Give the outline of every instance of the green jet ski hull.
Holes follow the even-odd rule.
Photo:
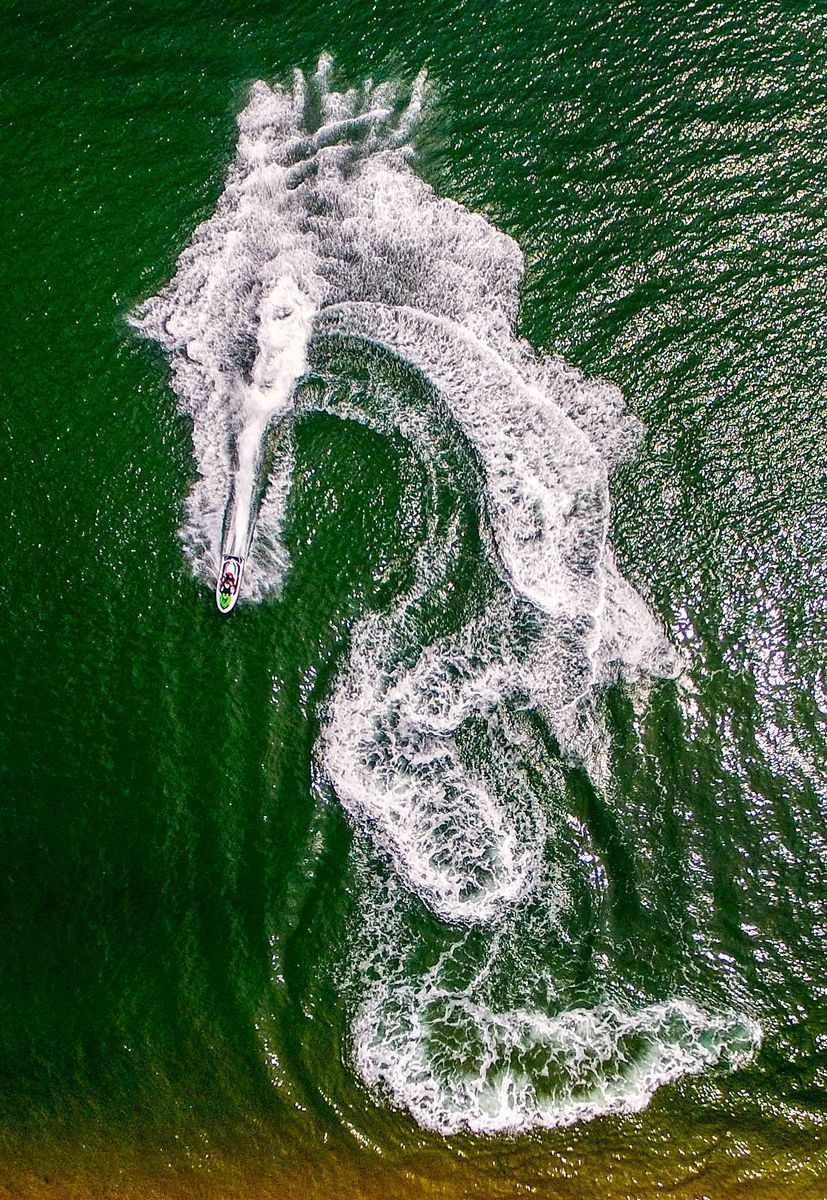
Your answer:
[[[216,604],[219,612],[225,615],[229,614],[235,606],[240,592],[240,586],[243,569],[244,561],[240,556],[227,555],[223,557],[216,585]]]

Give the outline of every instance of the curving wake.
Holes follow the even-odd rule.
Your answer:
[[[480,538],[495,584],[487,602],[435,637],[426,635],[425,610],[456,571],[458,531],[435,520],[420,531],[413,585],[389,613],[367,616],[353,631],[350,657],[330,696],[316,750],[323,772],[371,852],[358,871],[364,882],[363,928],[353,934],[353,1061],[361,1076],[426,1125],[444,1132],[522,1130],[640,1108],[660,1085],[719,1061],[744,1062],[761,1039],[757,1025],[724,1005],[711,1010],[683,995],[642,997],[620,981],[597,981],[595,1004],[574,1003],[552,979],[540,990],[529,971],[512,970],[506,991],[491,985],[504,962],[506,929],[517,939],[528,911],[552,914],[571,902],[581,862],[554,874],[560,796],[551,777],[539,782],[525,764],[534,755],[525,715],[539,712],[564,756],[591,762],[596,689],[619,677],[675,675],[676,657],[643,600],[620,575],[609,544],[609,471],[635,447],[640,431],[616,387],[586,379],[560,359],[540,357],[514,334],[524,259],[516,243],[483,218],[436,194],[412,169],[410,140],[426,91],[421,75],[406,98],[388,84],[336,92],[329,86],[330,61],[324,58],[309,80],[297,71],[291,89],[257,83],[242,114],[235,160],[213,216],[196,230],[168,287],[137,310],[134,325],[166,348],[181,409],[191,417],[199,478],[188,499],[182,541],[198,575],[217,579],[219,604],[228,559],[239,563],[232,599],[257,600],[278,588],[289,565],[282,538],[292,467],[290,425],[309,365],[322,344],[375,347],[388,364],[401,361],[436,399],[414,410],[388,403],[379,421],[369,406],[338,407],[324,381],[301,400],[357,419],[395,424],[440,487],[447,476],[443,428],[453,431],[478,478]],[[412,972],[414,932],[400,914],[414,902],[443,923],[447,949],[423,976]],[[481,956],[456,976],[471,938]]]

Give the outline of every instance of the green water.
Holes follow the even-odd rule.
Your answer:
[[[827,813],[825,713],[827,231],[824,218],[826,18],[813,4],[354,4],[6,5],[1,19],[4,365],[2,411],[5,592],[0,903],[0,1186],[70,1193],[68,1179],[197,1195],[202,1187],[316,1196],[429,1195],[653,1196],[666,1183],[680,1196],[824,1196],[827,1063]],[[608,803],[571,767],[560,804],[588,826],[609,882],[604,912],[625,971],[642,993],[682,985],[725,995],[763,1026],[764,1042],[753,1064],[732,1073],[721,1067],[661,1089],[645,1112],[512,1140],[429,1134],[359,1082],[351,1064],[348,970],[361,903],[350,824],[310,768],[321,715],[359,616],[386,609],[409,583],[418,506],[428,502],[404,440],[319,413],[302,417],[286,539],[293,563],[282,596],[219,619],[209,592],[193,579],[176,534],[194,472],[187,423],[178,415],[162,354],[126,326],[127,313],[166,283],[195,225],[212,213],[234,147],[234,120],[255,78],[282,80],[331,51],[342,83],[430,72],[434,94],[418,142],[418,170],[440,192],[483,214],[520,244],[528,262],[519,330],[533,345],[619,384],[648,431],[640,454],[613,478],[613,539],[625,575],[648,600],[689,664],[689,684],[655,683],[646,704],[620,687],[603,698],[613,789]],[[565,970],[585,987],[597,968],[598,922],[585,889],[568,920]],[[464,580],[483,587],[469,489],[453,483],[466,524]],[[419,914],[422,955],[441,937],[436,921]],[[546,954],[543,929],[516,956]]]

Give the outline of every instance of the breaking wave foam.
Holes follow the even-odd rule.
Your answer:
[[[188,499],[182,539],[195,571],[206,579],[218,569],[222,552],[248,555],[244,586],[249,600],[277,589],[289,565],[282,537],[292,466],[291,418],[315,348],[323,343],[374,344],[421,375],[472,459],[479,477],[482,544],[501,591],[436,639],[421,641],[422,606],[457,568],[450,529],[425,529],[415,560],[416,582],[390,613],[363,618],[353,631],[351,655],[330,696],[317,747],[319,762],[352,820],[413,894],[435,915],[456,928],[491,930],[543,884],[549,829],[548,802],[522,768],[514,709],[540,710],[566,753],[587,756],[584,715],[596,687],[623,672],[674,675],[676,658],[644,602],[620,575],[609,545],[609,472],[637,443],[639,428],[615,386],[587,380],[560,359],[540,357],[514,334],[524,259],[514,240],[452,200],[438,198],[410,166],[410,137],[425,95],[422,75],[406,99],[388,84],[338,92],[329,86],[330,61],[324,58],[310,80],[297,71],[292,89],[257,83],[239,119],[236,156],[214,214],[196,230],[168,287],[137,310],[132,322],[166,349],[181,410],[190,417],[199,478]],[[625,1011],[607,1004],[554,1012],[527,1007],[496,1008],[469,994],[438,993],[388,976],[378,964],[353,1024],[357,1070],[425,1124],[436,1129],[515,1130],[641,1107],[657,1086],[756,1044],[756,1030],[677,998]],[[419,457],[439,475],[439,439],[425,408],[417,419],[397,421]],[[377,954],[390,964],[404,939],[392,921]],[[317,386],[300,404],[337,410]],[[472,753],[470,729],[487,744],[487,754]]]
[[[658,1088],[723,1061],[734,1068],[749,1062],[761,1040],[758,1025],[733,1013],[709,1015],[689,1000],[675,999],[626,1012],[613,1005],[569,1009],[551,1016],[535,1009],[495,1010],[472,996],[408,994],[389,1005],[386,997],[371,997],[357,1014],[354,1031],[357,1067],[367,1083],[383,1089],[397,1104],[409,1110],[421,1125],[447,1135],[465,1129],[480,1134],[511,1133],[563,1126],[613,1113],[628,1114],[644,1109]]]

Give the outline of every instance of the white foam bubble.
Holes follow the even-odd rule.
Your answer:
[[[461,644],[433,646],[422,653],[413,668],[387,666],[392,642],[376,617],[362,623],[354,639],[350,663],[338,679],[318,748],[329,777],[349,814],[369,831],[376,845],[391,857],[397,871],[437,915],[454,922],[485,922],[493,920],[504,907],[524,895],[530,886],[543,843],[543,821],[529,794],[516,795],[517,780],[513,777],[507,794],[498,793],[489,780],[464,762],[455,734],[473,714],[484,718],[502,703],[503,668],[495,664],[481,667]]]
[[[448,1136],[464,1129],[480,1134],[517,1133],[569,1125],[612,1113],[635,1113],[646,1106],[657,1088],[722,1062],[733,1068],[747,1063],[762,1040],[757,1024],[734,1013],[708,1013],[689,1000],[677,998],[628,1011],[611,1004],[570,1009],[550,1014],[531,1008],[496,1010],[475,994],[444,992],[432,985],[426,989],[377,990],[363,1002],[354,1025],[354,1057],[360,1074],[369,1084],[384,1091],[396,1105],[409,1111],[421,1125]]]
[[[200,477],[189,498],[182,538],[197,573],[205,578],[218,571],[222,552],[246,555],[256,520],[265,522],[273,509],[266,496],[257,514],[263,445],[267,429],[290,414],[295,383],[303,373],[314,313],[327,299],[353,294],[348,260],[347,175],[355,158],[369,160],[380,148],[400,166],[405,160],[404,133],[419,106],[418,87],[406,109],[397,112],[388,88],[338,94],[324,91],[328,65],[323,61],[309,88],[301,73],[296,74],[293,91],[257,83],[239,119],[236,155],[214,215],[198,227],[178,261],[175,277],[161,293],[142,304],[131,320],[142,333],[158,340],[170,356],[173,382],[182,410],[193,420],[193,446]],[[272,552],[280,532],[274,525],[264,530],[259,544],[270,549],[259,559],[255,542],[243,585],[260,595],[280,581],[283,554]],[[317,127],[310,118],[312,92],[325,117]]]
[[[512,908],[484,938],[478,929],[446,929],[441,939],[432,938],[423,953],[397,878],[376,869],[365,843],[356,841],[352,861],[361,896],[357,953],[352,984],[355,1004],[351,1051],[359,1075],[382,1097],[411,1114],[423,1126],[447,1136],[463,1130],[490,1135],[564,1126],[612,1113],[634,1113],[645,1107],[658,1088],[718,1065],[731,1069],[746,1065],[762,1044],[759,1024],[734,1010],[724,999],[702,1005],[684,994],[647,998],[615,976],[614,985],[592,978],[585,998],[582,978],[572,987],[556,980],[549,964],[549,947],[561,939],[571,915],[564,870],[547,870],[535,903]]]

